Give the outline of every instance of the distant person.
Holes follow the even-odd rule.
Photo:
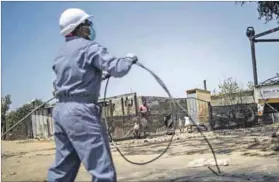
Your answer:
[[[137,120],[134,124],[134,129],[133,127],[134,131],[134,137],[136,138],[140,138],[140,124]]]
[[[150,114],[150,109],[148,105],[147,104],[146,99],[143,99],[142,102],[142,104],[139,108],[140,113],[142,117],[148,117]]]
[[[146,99],[144,99],[142,100],[142,104],[139,108],[140,116],[141,123],[140,124],[142,129],[144,133],[144,136],[146,136],[146,130],[150,129],[149,128],[148,126],[150,122],[149,118],[150,114],[150,109],[148,105],[147,104]]]

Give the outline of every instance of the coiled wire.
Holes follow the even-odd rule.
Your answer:
[[[176,112],[176,106],[177,106],[181,109],[182,109],[185,114],[188,115],[188,114],[185,108],[178,102],[173,98],[167,87],[159,77],[152,71],[139,62],[136,62],[135,65],[136,65],[150,73],[164,90],[167,94],[170,100],[170,104],[172,113],[172,117],[173,121],[174,121],[174,117],[173,117]],[[137,165],[145,165],[154,162],[165,154],[169,148],[173,140],[175,133],[176,132],[173,132],[171,137],[164,151],[154,158],[148,161],[144,162],[135,162],[128,159],[117,146],[115,142],[113,140],[110,132],[108,132],[110,138],[112,142],[112,143],[123,159],[132,164]],[[206,137],[193,119],[189,116],[188,116],[193,123],[196,127],[198,131],[202,136],[208,145],[211,151],[214,158],[216,168],[217,168],[218,173],[213,170],[213,169],[208,166],[209,169],[215,174],[221,173],[220,169],[218,165],[216,156],[213,148],[209,141]],[[109,81],[109,77],[106,82],[105,88],[104,91],[104,104],[106,101],[106,97]],[[105,112],[104,118],[107,129],[108,129],[108,123],[107,118]],[[174,122],[174,129],[175,130],[177,126],[177,122]]]
[[[186,115],[188,115],[186,109],[182,106],[176,101],[175,100],[170,93],[167,87],[159,77],[152,71],[139,62],[135,63],[135,64],[148,72],[153,76],[158,83],[165,91],[168,95],[170,100],[170,105],[172,113],[172,118],[174,122],[174,115],[176,112],[176,106],[177,106],[184,111]],[[169,148],[173,140],[175,133],[176,132],[172,133],[172,135],[164,151],[154,158],[148,161],[140,163],[141,162],[135,162],[128,159],[117,146],[115,142],[113,140],[110,132],[108,132],[110,138],[112,142],[112,143],[123,159],[132,164],[137,165],[145,165],[154,162],[165,154]],[[213,169],[208,166],[209,169],[215,174],[221,173],[220,169],[218,165],[216,156],[213,148],[209,141],[195,122],[190,116],[188,116],[192,122],[196,127],[198,131],[202,136],[208,145],[211,151],[214,158],[215,164],[218,171],[218,173],[213,170]],[[2,137],[5,135],[23,121],[37,110],[44,106],[46,104],[55,99],[55,96],[54,96],[34,109],[24,117],[21,119],[10,128],[4,133],[0,136]],[[106,96],[110,77],[108,77],[106,83],[104,91],[104,104],[106,101]],[[106,113],[104,118],[107,130],[108,130],[108,123],[106,115]],[[177,122],[175,120],[174,125],[174,130],[175,130],[177,126]]]

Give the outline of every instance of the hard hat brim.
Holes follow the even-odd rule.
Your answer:
[[[67,36],[69,34],[73,31],[74,31],[77,26],[78,28],[78,24],[79,25],[87,19],[95,17],[92,15],[87,14],[79,20],[76,24],[71,26],[72,27],[68,27],[63,30],[60,32],[63,36]]]
[[[81,23],[87,19],[95,17],[92,15],[87,15],[86,17],[85,15],[83,19],[82,17],[83,21],[79,22]]]

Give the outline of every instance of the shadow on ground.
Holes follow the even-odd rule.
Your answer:
[[[254,150],[263,151],[270,151],[270,139],[260,137],[255,137],[248,134],[242,133],[234,134],[230,136],[228,135],[224,136],[216,136],[208,139],[214,150],[216,154],[226,154],[230,155],[233,151],[243,152],[256,151]],[[172,143],[170,150],[171,151],[169,155],[194,154],[201,154],[205,153],[210,152],[208,145],[203,138],[199,137],[193,138],[180,138]],[[126,155],[146,155],[157,154],[164,151],[169,141],[154,141],[148,142],[141,144],[137,144],[121,145],[120,148]],[[177,146],[181,147],[179,151],[175,151]],[[273,155],[277,153],[275,152]]]
[[[271,175],[269,175],[265,173],[253,173],[247,174],[239,172],[229,173],[222,173],[218,175],[218,176],[209,171],[203,170],[204,171],[198,170],[195,171],[186,169],[182,170],[177,170],[170,173],[169,171],[158,171],[159,174],[157,176],[155,180],[153,177],[155,172],[150,172],[149,174],[142,176],[142,180],[140,181],[149,181],[176,182],[268,182],[266,181],[275,182],[279,182],[279,176]],[[119,180],[124,182],[127,181],[139,181],[138,179],[132,178],[127,178]],[[189,175],[182,175],[186,173]],[[172,177],[175,176],[177,177]]]
[[[27,152],[21,152],[17,153],[5,154],[5,153],[1,155],[2,160],[3,159],[6,159],[12,157],[25,155],[31,153],[45,151],[51,151],[56,149],[54,148],[49,148],[47,149],[35,150]],[[42,155],[54,155],[52,154],[36,154],[37,156]]]

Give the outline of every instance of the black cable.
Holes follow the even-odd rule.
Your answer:
[[[187,111],[176,101],[174,99],[170,93],[168,89],[161,79],[153,72],[140,63],[138,62],[137,61],[136,65],[140,67],[149,72],[166,92],[168,95],[170,99],[170,105],[173,115],[172,113],[172,118],[174,122],[174,131],[176,130],[177,126],[177,122],[174,118],[174,116],[176,112],[176,105],[178,106],[185,112],[186,116],[188,115]],[[163,152],[156,157],[146,162],[141,163],[137,162],[134,162],[126,158],[126,157],[116,145],[112,138],[111,133],[108,131],[108,133],[111,140],[113,144],[121,156],[128,162],[135,165],[145,165],[151,163],[155,161],[165,154],[169,148],[173,140],[173,138],[175,134],[175,132],[173,132],[170,140],[167,146]],[[214,158],[216,167],[218,171],[218,173],[221,173],[220,169],[218,165],[215,153],[213,149],[213,148],[208,140],[201,130],[195,122],[190,116],[188,116],[192,121],[193,124],[197,127],[198,131],[202,136],[208,145],[211,151]],[[5,132],[5,133],[2,134],[2,138],[5,135],[16,126],[33,113],[37,110],[42,107],[47,103],[56,98],[55,97],[55,96],[34,109]],[[107,79],[104,92],[104,104],[106,101],[106,95],[110,77],[111,76],[107,75],[102,79],[103,81]],[[106,112],[104,117],[107,129],[108,130],[108,121],[107,123]],[[218,175],[214,170],[209,167],[208,167],[214,174]]]
[[[169,148],[171,144],[175,133],[173,133],[169,142],[167,146],[162,153],[157,156],[154,158],[148,161],[140,163],[141,162],[135,162],[128,159],[117,146],[115,142],[114,142],[110,132],[108,131],[109,137],[110,137],[110,139],[112,143],[116,149],[123,159],[127,161],[129,163],[136,165],[145,165],[151,163],[155,161],[165,154]],[[109,78],[108,78],[105,86],[104,95],[104,104],[106,101],[106,96],[109,80]],[[107,129],[108,130],[108,126],[107,117],[106,119],[106,114],[105,112],[105,117],[104,117]]]
[[[168,95],[170,99],[171,109],[174,114],[175,112],[175,107],[176,105],[180,107],[185,113],[187,116],[188,114],[185,108],[183,107],[176,101],[174,99],[170,93],[168,89],[161,79],[153,72],[149,69],[145,67],[145,66],[138,62],[137,61],[136,65],[142,68],[150,73],[160,85],[166,92]],[[143,163],[138,162],[134,162],[126,158],[126,157],[116,145],[112,138],[111,134],[112,133],[108,132],[111,140],[116,149],[123,158],[128,162],[135,165],[145,165],[155,161],[165,154],[169,148],[173,140],[173,138],[175,134],[175,132],[173,132],[170,140],[167,146],[163,152],[156,157],[146,162],[141,162]],[[220,169],[218,165],[217,159],[213,148],[209,141],[195,122],[190,116],[188,116],[192,121],[197,128],[198,131],[202,136],[208,145],[211,151],[214,158],[215,164],[219,174],[220,173],[221,173]],[[104,103],[106,99],[107,90],[109,81],[109,77],[108,79],[105,86],[104,95]],[[108,124],[106,116],[106,113],[104,118],[106,123],[107,128],[108,130]],[[218,175],[214,170],[209,167],[208,168],[216,175]],[[174,130],[176,130],[177,124],[176,120],[175,123]]]

